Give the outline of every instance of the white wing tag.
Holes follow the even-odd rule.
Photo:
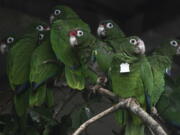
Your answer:
[[[128,63],[121,63],[120,66],[120,73],[126,73],[130,72],[130,68],[128,67],[130,67]]]

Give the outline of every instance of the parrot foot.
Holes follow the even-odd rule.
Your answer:
[[[90,88],[94,94],[98,92],[96,91],[102,87],[103,86],[99,85],[97,85],[90,87]]]
[[[130,105],[134,106],[134,104],[140,106],[141,106],[139,102],[134,98],[127,98],[127,102],[128,106],[132,106]]]
[[[156,108],[154,107],[152,107],[151,111],[152,115],[157,116],[158,116],[158,112]]]
[[[97,83],[102,85],[105,86],[108,80],[107,77],[103,76],[102,77],[98,77],[97,79]]]

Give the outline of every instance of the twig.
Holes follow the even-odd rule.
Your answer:
[[[128,98],[126,99],[119,99],[119,103],[116,104],[104,111],[95,116],[88,120],[79,127],[72,135],[79,135],[91,124],[111,113],[116,111],[120,109],[125,109],[129,110],[133,113],[137,115],[151,130],[157,135],[167,135],[167,134],[158,122],[157,122],[145,111],[144,111],[136,101],[136,100],[132,98]],[[96,91],[102,94],[105,94],[114,97],[116,97],[115,94],[106,89],[102,88],[95,87],[98,88]]]

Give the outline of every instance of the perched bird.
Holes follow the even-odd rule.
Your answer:
[[[42,40],[42,38],[39,34],[40,31],[48,30],[48,28],[46,24],[42,22],[38,21],[38,22],[33,24],[29,26],[29,28],[26,33],[19,38],[18,39],[10,48],[8,52],[7,61],[7,73],[9,81],[9,83],[12,89],[15,93],[14,99],[14,103],[17,114],[20,116],[24,114],[28,105],[28,96],[30,85],[29,80],[30,66],[30,62],[32,53],[34,50],[38,45],[40,40]]]
[[[58,60],[65,64],[65,77],[66,75],[67,84],[72,88],[80,90],[84,89],[85,85],[85,79],[83,73],[82,65],[81,63],[87,58],[86,55],[88,55],[88,57],[92,54],[91,49],[88,50],[88,46],[92,48],[92,37],[90,33],[90,29],[88,25],[79,18],[79,17],[73,10],[66,6],[57,6],[54,11],[53,19],[51,28],[51,33],[50,37],[51,37],[52,48]],[[74,32],[68,33],[73,29],[74,29],[77,28],[83,29],[83,31],[79,30],[77,30],[73,33]],[[81,55],[85,58],[80,57],[81,52],[84,55]],[[58,16],[55,12],[60,12]],[[95,39],[96,38],[93,38],[93,43]],[[81,45],[83,45],[82,47],[81,49]],[[78,39],[79,41],[76,40]]]
[[[79,17],[70,7],[63,5],[57,5],[59,6],[55,6],[53,9],[53,11],[51,15],[50,16],[50,23],[52,23],[56,21],[57,20],[75,19],[79,18]]]
[[[7,61],[7,72],[10,84],[12,89],[16,91],[14,92],[21,92],[17,89],[23,85],[24,84],[28,82],[29,78],[30,62],[31,57],[32,53],[34,50],[38,45],[39,40],[41,40],[40,34],[39,36],[39,31],[46,29],[39,23],[31,25],[27,33],[27,34],[24,35],[15,42],[14,43],[10,49],[9,49]]]
[[[3,54],[7,54],[9,50],[16,41],[17,39],[18,38],[13,35],[11,37],[10,35],[6,37],[2,39],[1,38],[0,45],[0,53]]]
[[[180,91],[179,78],[174,79],[176,80],[167,80],[166,78],[166,85],[165,90],[162,94],[157,103],[156,106],[158,113],[158,115],[170,125],[175,127],[180,128],[180,115],[179,117],[180,109],[180,97],[179,99]]]
[[[169,39],[165,41],[159,46],[159,48],[154,51],[152,55],[148,57],[148,60],[151,66],[154,80],[154,90],[152,91],[151,102],[152,106],[155,106],[159,99],[165,88],[165,77],[166,71],[168,71],[170,69],[173,62],[173,56],[180,54],[180,41],[175,39]]]
[[[113,51],[118,51],[119,45],[117,43],[113,43],[116,42],[126,37],[126,36],[122,30],[120,28],[114,21],[110,20],[106,20],[101,22],[100,21],[97,31],[98,36],[105,42],[106,42],[108,46],[112,47],[115,50]]]
[[[118,49],[121,41],[121,39],[125,38],[125,35],[120,28],[114,21],[110,20],[106,20],[101,22],[100,23],[97,29],[97,34],[101,41],[98,42],[94,51],[95,58],[98,64],[98,65],[103,72],[107,73],[112,61],[112,58],[114,54],[115,53],[119,50],[116,49]],[[118,47],[116,47],[117,45]]]
[[[145,55],[145,47],[144,43],[140,38],[135,36],[131,36],[123,39],[120,44],[121,48],[120,46],[121,53],[116,53],[113,58],[110,70],[110,75],[112,82],[112,89],[115,94],[122,98],[135,98],[141,106],[142,108],[146,109],[147,103],[147,99],[146,95],[151,95],[151,91],[153,90],[153,78],[150,65]],[[120,124],[125,124],[125,135],[144,135],[144,126],[142,122],[138,117],[131,113],[126,111],[120,111],[116,113],[116,118]]]
[[[79,27],[73,27],[73,25],[70,25],[66,23],[66,21],[61,20],[63,21],[58,21],[58,26],[59,24],[60,29],[57,28],[51,31],[51,37],[52,47],[58,59],[65,64],[65,73],[67,84],[72,88],[80,90],[84,89],[85,85],[85,77],[83,72],[88,68],[84,68],[86,64],[89,60],[91,56],[92,52],[92,48],[95,44],[96,38],[85,28],[81,28],[81,23],[79,23]]]
[[[63,69],[63,65],[60,63],[55,63],[56,59],[56,57],[51,47],[50,38],[49,39],[50,32],[48,31],[44,31],[46,32],[40,32],[44,39],[40,42],[39,46],[33,51],[31,58],[30,74],[30,78],[29,79],[32,86],[32,89],[30,93],[30,98],[29,102],[30,106],[38,106],[44,103],[47,103],[47,105],[52,106],[53,104],[53,93],[52,89],[48,88],[48,81],[52,81],[50,80],[55,77],[61,73]]]

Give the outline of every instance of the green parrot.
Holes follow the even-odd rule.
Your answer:
[[[68,85],[72,88],[80,90],[84,89],[85,85],[85,79],[83,73],[84,72],[81,66],[81,62],[79,60],[77,52],[75,52],[74,45],[70,45],[70,42],[73,42],[71,41],[75,40],[75,36],[72,37],[71,40],[70,40],[69,35],[69,31],[75,28],[80,28],[86,31],[86,33],[90,33],[90,29],[88,25],[80,19],[76,13],[73,10],[66,6],[57,6],[54,11],[54,15],[51,15],[55,17],[51,17],[55,21],[51,21],[52,23],[51,32],[51,36],[50,34],[51,40],[52,48],[58,60],[65,64],[65,74]],[[55,12],[58,12],[59,10],[59,15],[55,15],[56,14]],[[87,54],[83,53],[85,55],[89,55],[89,51]],[[89,36],[90,39],[93,36]],[[77,35],[82,33],[80,32]],[[85,44],[84,40],[83,43],[84,44]]]
[[[44,39],[39,45],[33,52],[31,58],[30,78],[29,79],[33,89],[30,93],[30,100],[29,102],[30,106],[38,106],[44,103],[45,102],[47,102],[47,105],[52,106],[53,104],[53,96],[52,89],[48,88],[47,85],[48,85],[47,82],[51,80],[54,77],[58,75],[62,72],[63,68],[63,66],[60,62],[58,66],[58,63],[48,62],[48,60],[55,61],[56,61],[56,57],[51,47],[50,40],[49,35],[50,37],[50,32],[46,32],[46,31],[40,34],[44,35]]]
[[[85,76],[87,74],[91,75],[91,79],[96,80],[96,76],[93,75],[95,74],[91,74],[91,71],[86,67],[87,63],[91,57],[92,53],[92,49],[95,45],[96,39],[89,31],[86,27],[81,27],[81,20],[75,25],[80,25],[77,27],[73,25],[73,22],[71,26],[67,21],[61,20],[57,20],[52,26],[51,35],[51,39],[52,47],[56,55],[57,59],[58,59],[63,63],[65,64],[65,75],[67,83],[70,87],[74,89],[81,90],[85,88],[85,77],[83,72],[86,72]],[[88,69],[87,70],[87,71],[84,70]]]
[[[13,35],[11,37],[10,35],[4,38],[0,41],[0,53],[3,54],[7,54],[9,50],[16,41],[17,38]]]
[[[180,92],[180,88],[179,84],[175,84],[177,85],[173,85],[173,87],[166,86],[165,89],[165,90],[162,94],[157,103],[156,106],[158,113],[163,120],[164,120],[169,124],[175,127],[179,128],[180,126],[180,119],[179,115],[180,111],[180,97],[179,99]]]
[[[21,37],[22,38],[17,39],[9,50],[8,52],[7,65],[7,72],[9,80],[10,85],[12,89],[16,92],[21,92],[19,91],[18,91],[18,87],[21,87],[23,83],[24,84],[28,82],[29,78],[30,65],[30,61],[32,53],[37,46],[39,41],[42,38],[40,34],[39,36],[39,31],[41,31],[43,30],[45,26],[41,25],[41,23],[37,23],[30,26],[26,34]]]
[[[95,58],[97,62],[99,67],[103,72],[107,73],[109,68],[111,65],[113,55],[118,51],[119,45],[120,45],[119,42],[121,42],[121,39],[125,38],[125,35],[120,28],[114,21],[110,20],[106,20],[101,22],[100,23],[97,29],[97,36],[102,40],[98,42],[96,47],[94,51]],[[116,47],[117,45],[118,47]]]
[[[69,7],[64,5],[59,5],[53,8],[53,12],[50,16],[50,23],[52,23],[57,20],[61,20],[72,19],[76,19],[80,17]]]
[[[72,26],[71,28],[81,27],[90,32],[91,31],[89,25],[87,24],[83,21],[81,19],[76,13],[77,12],[73,11],[70,7],[63,5],[59,5],[61,6],[56,6],[53,10],[53,12],[50,17],[50,22],[52,25],[52,30],[50,31],[54,31],[57,30],[59,25],[58,24],[62,23],[57,21],[66,21],[64,22],[70,26]],[[63,27],[62,25],[61,27]]]
[[[156,105],[157,111],[159,116],[165,120],[168,124],[173,126],[174,127],[180,128],[180,119],[179,115],[180,111],[180,97],[179,99],[180,91],[180,77],[173,77],[173,78],[169,76],[165,76],[165,91],[163,92]]]
[[[14,98],[14,103],[17,114],[20,116],[24,115],[26,110],[28,106],[28,98],[30,86],[29,80],[30,66],[30,62],[32,53],[37,46],[38,46],[39,42],[43,38],[41,34],[39,34],[40,31],[49,30],[49,29],[45,23],[38,21],[39,22],[33,24],[29,26],[26,33],[16,40],[13,41],[15,41],[10,48],[8,52],[7,61],[7,74],[9,81],[9,83],[12,89],[15,93]]]
[[[148,60],[151,65],[152,70],[153,74],[154,82],[154,90],[152,91],[151,102],[152,106],[155,106],[159,99],[165,88],[165,77],[166,71],[168,71],[170,69],[173,62],[173,56],[180,54],[180,40],[172,39],[167,39],[169,40],[165,40],[159,48],[154,51],[152,55],[148,57]]]
[[[140,38],[135,36],[131,36],[123,39],[119,42],[121,47],[119,49],[119,53],[116,53],[113,57],[113,58],[110,69],[110,77],[112,81],[112,89],[115,94],[122,98],[135,98],[141,106],[142,108],[146,109],[149,98],[153,89],[153,77],[150,64],[149,63],[145,55],[145,47],[144,43]],[[121,111],[116,112],[116,120],[121,124],[125,125],[125,135],[144,135],[144,127],[143,123],[138,117],[131,113],[127,111],[123,111],[119,110]]]

